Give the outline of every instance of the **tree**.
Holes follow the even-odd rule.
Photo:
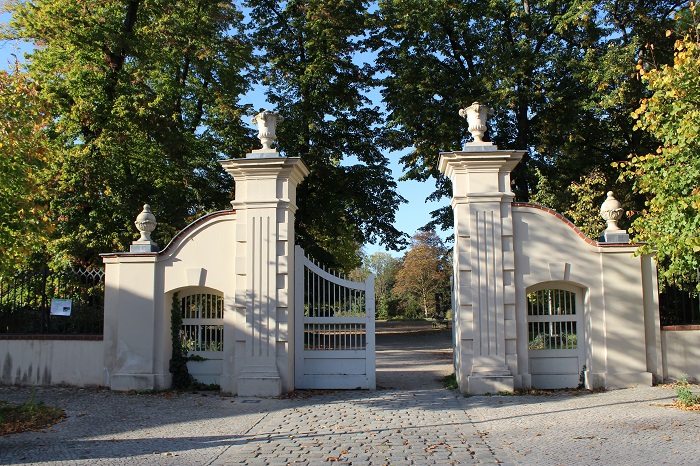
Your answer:
[[[419,304],[425,316],[428,317],[436,312],[436,296],[449,294],[451,272],[446,250],[440,238],[432,231],[420,231],[413,236],[411,246],[402,261],[396,276],[396,282],[393,290],[405,303],[413,301]]]
[[[43,130],[51,118],[48,109],[38,98],[38,89],[36,83],[30,80],[19,68],[16,62],[11,72],[0,70],[0,173],[2,177],[0,184],[0,274],[7,273],[26,265],[28,257],[40,250],[46,241],[46,234],[51,232],[51,226],[43,212],[45,208],[41,191],[41,182],[39,175],[46,162],[46,139]]]
[[[51,147],[45,185],[50,207],[48,213],[56,227],[49,253],[67,261],[95,263],[98,253],[125,249],[134,237],[133,219],[145,202],[152,205],[160,223],[153,238],[164,244],[180,229],[204,212],[226,207],[234,185],[216,161],[223,155],[243,154],[251,142],[240,118],[246,110],[236,101],[249,87],[247,73],[252,49],[243,33],[242,15],[233,5],[213,0],[181,0],[76,2],[72,0],[11,1],[7,8],[13,15],[4,37],[32,42],[37,49],[27,56],[28,75],[38,86],[40,99],[51,107],[53,119],[44,131]]]
[[[632,157],[626,167],[626,177],[633,180],[635,191],[647,197],[646,207],[633,222],[633,232],[636,239],[647,242],[640,252],[650,252],[655,248],[662,281],[669,284],[680,285],[698,282],[698,271],[700,267],[700,173],[700,78],[700,40],[696,22],[690,35],[676,41],[673,66],[661,66],[644,73],[644,78],[653,94],[642,101],[635,114],[638,129],[651,132],[659,138],[660,146],[653,152]]]
[[[384,252],[376,252],[366,258],[365,265],[375,276],[375,285],[376,313],[379,318],[387,318],[389,315],[390,302],[392,298],[392,292],[396,279],[396,275],[398,271],[399,260]]]
[[[423,0],[384,0],[379,3],[383,35],[375,45],[379,53],[380,70],[385,74],[383,95],[389,112],[387,137],[393,149],[415,148],[403,158],[407,178],[422,180],[434,179],[437,187],[432,199],[449,195],[448,181],[437,174],[438,152],[459,148],[466,137],[466,127],[457,117],[458,108],[478,100],[495,108],[496,113],[491,122],[491,138],[500,148],[528,150],[513,174],[514,190],[519,200],[552,200],[559,211],[574,206],[582,193],[563,189],[571,184],[590,177],[594,170],[602,171],[607,186],[613,183],[618,174],[610,167],[611,162],[624,160],[631,150],[641,150],[651,144],[651,137],[635,131],[629,114],[643,94],[644,88],[635,77],[637,63],[669,59],[670,42],[662,34],[684,2],[647,0],[638,1],[608,0],[601,2],[578,0],[563,2],[550,0],[475,2],[443,0],[437,3]],[[435,212],[433,225],[450,226],[453,219],[448,207]],[[654,57],[647,44],[656,44]]]
[[[288,156],[300,156],[312,172],[298,190],[299,209],[296,219],[297,241],[313,256],[330,265],[347,271],[359,265],[357,245],[378,241],[390,249],[402,247],[406,242],[403,234],[393,226],[397,207],[403,200],[396,192],[396,183],[391,179],[387,159],[380,151],[379,128],[380,112],[365,95],[374,83],[370,67],[356,63],[366,47],[364,38],[370,25],[366,0],[324,0],[279,2],[270,0],[248,0],[252,18],[256,21],[255,42],[260,51],[262,63],[261,80],[267,88],[268,100],[284,114],[285,121],[278,129],[278,148]]]

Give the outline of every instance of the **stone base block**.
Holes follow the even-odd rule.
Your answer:
[[[220,391],[223,393],[236,394],[236,388],[237,378],[230,375],[222,375],[220,379]]]
[[[641,372],[639,373],[610,373],[606,374],[606,389],[610,389],[629,388],[637,386],[653,386],[653,375],[648,372]]]
[[[274,397],[282,394],[282,387],[281,378],[276,370],[246,370],[244,369],[238,379],[238,388],[237,392],[238,396],[265,397]]]
[[[585,383],[587,389],[595,389],[599,388],[610,389],[616,389],[629,388],[637,386],[653,386],[653,374],[649,372],[617,373],[595,373],[587,371],[585,374]]]
[[[496,394],[500,392],[514,392],[514,376],[496,375],[488,375],[484,376],[480,375],[472,375],[467,378],[468,388],[467,393],[471,395]]]
[[[523,374],[514,376],[514,389],[527,389],[531,388],[532,384],[532,378],[530,374]]]
[[[171,374],[113,374],[109,379],[109,388],[116,391],[125,391],[134,390],[138,391],[147,390],[161,390],[170,388],[171,382]]]

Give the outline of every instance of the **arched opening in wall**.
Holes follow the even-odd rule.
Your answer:
[[[532,388],[544,389],[571,388],[579,387],[580,375],[583,369],[585,344],[583,321],[583,305],[582,300],[583,290],[568,284],[557,284],[554,288],[550,283],[528,288],[527,299],[528,352]]]
[[[186,289],[180,292],[180,302],[182,313],[181,342],[189,358],[188,369],[193,378],[199,382],[206,384],[220,384],[220,379],[223,371],[224,329],[223,319],[224,307],[223,294],[215,291],[196,289]]]

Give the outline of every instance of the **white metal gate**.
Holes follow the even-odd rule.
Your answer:
[[[578,386],[584,358],[584,344],[582,322],[582,309],[580,293],[564,289],[539,289],[528,293],[528,348],[530,372],[532,379],[532,387],[543,389],[574,388]]]
[[[189,373],[199,382],[206,384],[220,384],[220,379],[223,371],[224,319],[223,295],[208,292],[202,293],[194,292],[185,294],[181,297],[182,321],[181,334],[182,344],[190,358],[195,357],[187,362]]]
[[[364,283],[342,278],[326,270],[305,256],[303,249],[297,246],[295,252],[295,387],[305,389],[376,389],[375,360],[375,329],[374,276],[370,275]]]

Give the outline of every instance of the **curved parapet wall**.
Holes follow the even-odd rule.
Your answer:
[[[162,278],[164,282],[164,292],[174,291],[185,286],[204,286],[215,289],[222,289],[226,284],[224,277],[230,276],[233,271],[233,261],[222,261],[220,257],[231,257],[235,241],[236,211],[230,210],[210,213],[196,220],[175,235],[168,245],[162,251],[150,253],[120,253],[102,254],[103,261],[107,264],[115,262],[152,262],[161,264],[157,267],[162,268]]]
[[[518,339],[519,371],[526,376],[527,358],[527,289],[546,282],[572,284],[583,289],[584,335],[581,340],[586,346],[585,367],[586,385],[590,388],[600,387],[615,388],[652,383],[653,378],[660,379],[662,375],[656,275],[656,268],[652,257],[648,255],[634,255],[639,245],[597,242],[587,237],[566,218],[551,209],[534,204],[512,203],[513,247],[515,259],[516,311],[518,323]]]
[[[170,311],[173,292],[185,289],[207,289],[221,291],[231,308],[235,291],[234,277],[235,273],[234,255],[236,242],[236,211],[222,211],[207,215],[197,220],[178,233],[162,251],[150,253],[115,253],[102,255],[106,268],[104,346],[104,384],[118,390],[143,389],[160,389],[169,387],[171,376],[168,365],[171,355],[170,328]]]

